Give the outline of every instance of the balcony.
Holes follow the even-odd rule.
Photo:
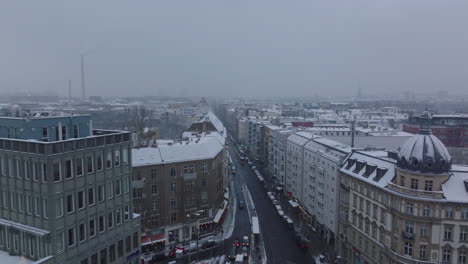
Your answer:
[[[414,233],[407,232],[403,231],[402,233],[402,237],[407,240],[413,240],[414,238]]]
[[[193,180],[197,178],[197,173],[193,172],[195,173],[184,173],[183,175],[184,181],[187,180]]]
[[[389,184],[388,182],[388,187],[389,189],[399,193],[409,195],[415,197],[425,198],[438,199],[443,199],[443,192],[441,191],[431,191],[415,190],[403,187],[400,186],[390,182]]]

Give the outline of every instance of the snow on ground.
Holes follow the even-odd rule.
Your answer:
[[[3,264],[15,264],[22,263],[26,264],[33,263],[35,262],[24,257],[18,256],[12,256],[8,254],[8,253],[4,251],[0,251],[0,263]]]

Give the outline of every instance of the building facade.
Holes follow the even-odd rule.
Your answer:
[[[224,197],[227,160],[225,145],[225,138],[216,132],[189,138],[185,141],[163,144],[151,147],[133,149],[133,159],[132,163],[134,168],[132,185],[133,191],[134,211],[142,216],[142,224],[145,234],[149,236],[164,233],[164,239],[166,243],[175,243],[192,239],[197,235],[207,234],[213,232],[221,222],[227,207],[227,202]]]
[[[90,116],[47,117],[40,116],[23,119],[7,118],[0,119],[0,125],[5,132],[0,139],[0,217],[0,249],[12,255],[23,256],[28,259],[45,263],[138,263],[140,251],[140,216],[131,212],[132,204],[130,193],[131,168],[130,134],[126,132],[98,130],[92,129]]]
[[[340,253],[351,263],[467,263],[468,219],[468,167],[452,165],[451,158],[442,142],[431,134],[431,115],[426,111],[421,117],[419,132],[402,146],[399,153],[369,152],[353,152],[342,168],[341,187],[340,238],[341,244]]]

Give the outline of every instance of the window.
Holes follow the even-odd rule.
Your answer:
[[[411,202],[406,202],[405,211],[407,214],[413,214],[413,203]]]
[[[138,239],[139,241],[138,236],[138,232],[134,232],[133,235],[133,248],[138,248]]]
[[[83,174],[83,170],[84,164],[83,166],[84,161],[82,157],[76,159],[76,175],[79,176],[83,176],[84,172]]]
[[[170,185],[171,194],[175,194],[176,190],[176,183],[174,182],[173,181]]]
[[[370,201],[366,201],[366,214],[370,216],[371,210],[371,205]]]
[[[122,186],[121,188],[122,184],[122,180],[118,180],[116,181],[115,182],[115,195],[118,196],[122,194],[122,188],[121,190]]]
[[[93,162],[94,160],[92,155],[88,155],[86,158],[87,169],[87,173],[90,174],[94,172],[94,162]]]
[[[421,237],[425,237],[428,236],[428,231],[427,224],[421,224],[420,229],[420,233]]]
[[[463,208],[461,214],[461,218],[464,219],[468,219],[468,208]]]
[[[125,248],[127,249],[125,249],[128,254],[131,250],[131,236],[127,236],[125,240]]]
[[[95,204],[95,192],[94,188],[89,188],[88,191],[88,206],[91,206]]]
[[[109,212],[108,215],[108,228],[111,229],[113,228],[114,220],[114,216],[113,212]]]
[[[452,240],[452,235],[453,227],[451,226],[447,226],[447,224],[444,228],[444,240]]]
[[[400,186],[405,187],[405,177],[404,176],[400,176]]]
[[[40,216],[40,207],[39,198],[37,197],[32,198],[34,199],[34,203],[35,213],[36,216]]]
[[[449,262],[450,262],[451,253],[451,249],[446,248],[448,249],[443,249],[442,256],[442,261]]]
[[[158,207],[158,203],[156,199],[153,199],[152,204],[152,209],[153,211],[157,211]]]
[[[466,263],[466,250],[464,249],[459,249],[458,254],[458,263],[462,264]]]
[[[56,216],[58,218],[63,216],[63,197],[58,197],[60,198],[56,198],[55,202],[55,206]]]
[[[133,191],[133,198],[142,198],[142,188],[133,188],[132,193]]]
[[[364,211],[364,201],[362,197],[359,197],[359,203],[360,201],[359,209],[362,211]]]
[[[418,179],[416,179],[412,178],[411,181],[411,189],[416,190],[418,189]]]
[[[115,253],[116,253],[115,244],[112,244],[109,248],[109,258],[111,263],[115,261],[116,260]]]
[[[85,240],[86,238],[86,233],[85,224],[80,224],[79,227],[79,241],[81,242]]]
[[[106,154],[106,168],[108,169],[112,167],[112,152],[110,151],[109,150]]]
[[[29,168],[28,163],[25,159],[24,164],[24,175],[25,179],[29,180],[30,179]]]
[[[56,240],[56,244],[57,252],[61,252],[64,251],[65,241],[65,233],[62,231],[61,231],[57,233]],[[32,242],[32,239],[31,240]]]
[[[53,173],[54,181],[56,182],[61,181],[61,163],[58,161],[57,161],[53,163]]]
[[[38,163],[39,162],[34,161],[32,164],[32,168],[33,180],[35,181],[39,181],[39,173],[40,169]]]
[[[95,236],[96,234],[96,226],[95,219],[93,219],[89,221],[89,237],[91,238]]]
[[[72,170],[72,161],[70,160],[66,160],[65,163],[65,175],[66,179],[71,179],[73,177]]]
[[[130,212],[129,205],[125,205],[124,210],[124,217],[125,221],[129,220],[129,219],[130,215],[129,217]]]
[[[100,252],[100,263],[102,264],[107,263],[107,249],[102,249]]]
[[[18,208],[19,212],[24,212],[23,201],[23,194],[17,194],[18,202]]]
[[[123,182],[124,189],[124,193],[128,193],[129,191],[129,181],[128,177],[124,177]]]
[[[202,165],[202,172],[206,173],[207,171],[208,173],[207,165],[208,164],[204,163]]]
[[[100,216],[99,217],[99,232],[104,232],[105,228],[105,220],[103,215],[102,215]]]
[[[429,205],[425,205],[423,209],[423,216],[430,216],[430,207]]]
[[[117,244],[117,257],[122,257],[123,255],[124,250],[123,249],[123,240],[119,240]]]
[[[43,216],[44,218],[48,218],[48,206],[47,199],[42,199],[42,203],[43,203],[42,207],[43,211]]]
[[[187,174],[188,172],[188,165],[184,165],[183,168],[183,174]]]
[[[66,201],[67,203],[67,213],[70,213],[74,212],[74,198],[73,194],[69,194],[71,195],[67,195]]]
[[[433,181],[431,180],[425,180],[425,191],[432,191],[433,189]]]
[[[424,259],[426,259],[427,246],[425,245],[420,245],[419,252],[419,258]]]
[[[79,210],[84,208],[85,206],[85,195],[84,191],[79,191],[78,194],[78,208]]]
[[[75,230],[74,228],[70,228],[69,230],[68,228],[68,246],[71,247],[75,245]]]
[[[448,218],[453,218],[453,211],[452,207],[447,207],[445,211],[445,217]]]
[[[104,185],[99,185],[98,188],[98,201],[100,202],[104,201],[105,197],[105,192]]]
[[[114,163],[115,167],[121,166],[120,165],[120,150],[115,150],[114,153]]]
[[[384,209],[382,207],[380,210],[381,214],[380,217],[380,221],[382,224],[386,224],[386,213]]]
[[[413,231],[413,223],[408,221],[406,221],[405,224],[405,232],[407,233],[411,233],[412,235]]]
[[[41,169],[42,175],[42,182],[46,183],[47,181],[47,168],[45,163],[41,163],[41,165],[42,171]],[[60,166],[59,168],[60,178],[61,180],[61,172],[60,168],[61,168],[61,163],[59,166]]]
[[[79,136],[79,134],[78,125],[73,125],[73,136],[74,138],[78,138]]]
[[[374,204],[373,205],[373,216],[372,214],[373,218],[377,219],[378,215],[378,205]]]
[[[27,214],[32,214],[31,205],[31,197],[30,195],[26,195],[25,199],[26,201],[26,210]],[[63,211],[62,209],[62,213],[63,215]]]
[[[411,242],[405,242],[404,250],[404,254],[408,256],[412,256],[413,251],[413,247]]]
[[[117,225],[121,224],[122,220],[122,213],[120,208],[116,210],[116,223]]]
[[[45,127],[43,128],[42,129],[42,141],[47,142],[48,140],[48,129],[49,128]]]
[[[122,161],[124,165],[128,164],[128,149],[124,148],[123,150],[122,148]]]
[[[100,153],[99,155],[98,153],[97,160],[97,169],[98,171],[102,171],[103,169],[103,160],[102,153]]]
[[[92,255],[91,258],[91,264],[98,264],[98,254],[96,253]]]
[[[172,209],[176,209],[176,201],[173,197],[170,201],[170,208]]]
[[[353,207],[356,208],[357,208],[358,200],[358,198],[356,194],[353,194]]]
[[[460,241],[464,242],[468,240],[468,227],[464,226],[460,226]]]

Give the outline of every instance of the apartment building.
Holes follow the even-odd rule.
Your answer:
[[[131,212],[132,202],[130,194],[131,172],[130,134],[126,132],[93,129],[90,116],[52,116],[39,114],[22,118],[6,117],[0,118],[0,250],[5,251],[11,256],[18,256],[18,264],[21,257],[42,263],[78,263],[82,264],[113,263],[138,263],[140,251],[140,216]]]
[[[421,114],[418,134],[409,139],[401,148],[398,153],[386,152],[352,152],[341,169],[341,185],[340,200],[342,209],[340,213],[340,253],[351,263],[467,263],[468,219],[468,170],[467,166],[452,165],[451,158],[442,142],[431,133],[431,115],[427,112]]]
[[[335,244],[335,239],[338,229],[338,215],[339,201],[338,196],[340,179],[339,178],[339,170],[342,162],[351,151],[350,147],[332,140],[324,138],[314,138],[304,145],[304,178],[303,182],[304,194],[301,203],[309,214],[312,215],[312,224],[330,244]]]

